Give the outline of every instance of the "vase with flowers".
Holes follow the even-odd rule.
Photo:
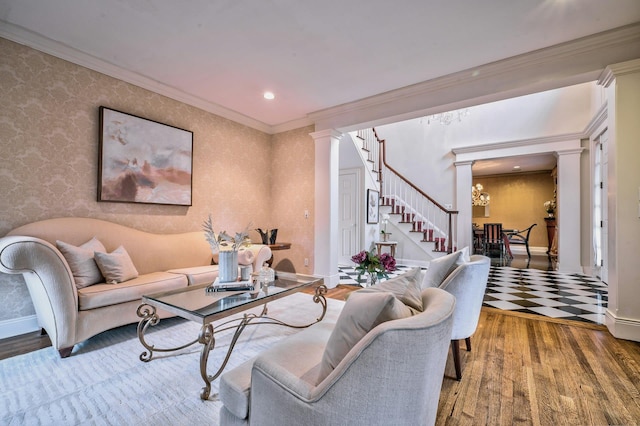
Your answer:
[[[358,273],[358,282],[360,282],[362,274],[367,274],[367,285],[375,285],[379,279],[383,277],[388,278],[388,272],[394,271],[396,266],[396,260],[388,253],[377,254],[375,249],[368,251],[362,251],[352,257],[351,260],[358,265],[354,268]]]
[[[214,233],[211,215],[209,215],[207,220],[202,225],[206,240],[209,244],[213,254],[218,253],[219,277],[219,282],[228,282],[237,281],[238,277],[238,252],[241,248],[249,246],[251,243],[248,236],[249,225],[244,231],[235,233],[233,237],[225,231]]]
[[[555,200],[544,201],[544,208],[548,215],[548,217],[554,217],[554,215],[556,208],[556,204]]]

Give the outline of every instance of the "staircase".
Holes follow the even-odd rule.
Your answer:
[[[367,164],[376,177],[379,185],[381,214],[387,212],[390,216],[390,221],[396,229],[418,244],[425,252],[431,258],[457,250],[455,232],[458,212],[444,207],[395,170],[386,161],[385,152],[386,148],[385,141],[379,139],[374,128],[357,131],[356,137],[361,141]]]

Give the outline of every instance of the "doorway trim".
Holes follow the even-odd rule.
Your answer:
[[[559,223],[558,268],[562,271],[583,273],[580,258],[580,232],[573,232],[574,228],[580,224],[580,209],[569,208],[568,204],[579,205],[580,183],[580,155],[583,149],[581,145],[582,134],[567,134],[542,138],[528,139],[481,145],[471,145],[452,149],[455,156],[456,176],[456,193],[457,208],[459,212],[457,232],[460,238],[459,246],[472,245],[470,232],[472,220],[470,201],[470,189],[473,183],[472,179],[471,166],[475,161],[526,155],[554,153],[558,158],[558,185]],[[562,227],[562,222],[571,225]]]

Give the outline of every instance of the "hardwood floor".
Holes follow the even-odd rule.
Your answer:
[[[512,313],[490,308],[483,308],[478,328],[472,339],[472,352],[461,351],[463,378],[457,383],[451,355],[447,361],[436,425],[635,425],[640,423],[640,343],[615,339],[604,326],[592,325],[525,314]]]
[[[555,319],[534,315],[509,312],[483,307],[478,328],[471,340],[473,351],[467,352],[461,342],[462,380],[456,381],[452,358],[449,353],[439,404],[436,425],[640,425],[640,343],[616,339],[612,337],[604,326]],[[48,337],[35,333],[0,341],[0,359],[50,346]],[[342,300],[357,287],[340,285],[328,293],[329,297]]]

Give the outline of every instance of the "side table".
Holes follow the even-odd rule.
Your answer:
[[[286,243],[281,243],[269,244],[268,246],[272,251],[281,250],[287,250],[291,248],[291,243],[288,243],[284,242]],[[274,260],[273,253],[271,257],[267,262],[270,268]]]
[[[378,254],[382,254],[382,248],[384,247],[388,247],[390,252],[390,255],[395,258],[395,254],[397,243],[398,245],[397,241],[379,241],[375,243],[376,245],[377,250]]]

